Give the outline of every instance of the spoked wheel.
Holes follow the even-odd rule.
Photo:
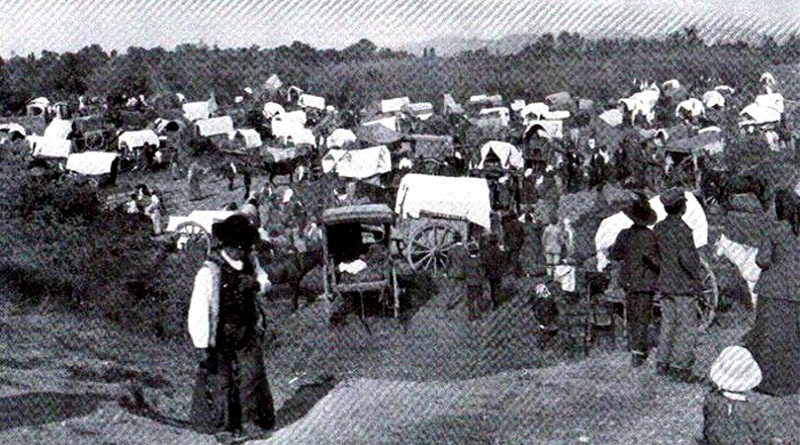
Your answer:
[[[445,224],[438,223],[435,223],[422,227],[412,234],[407,243],[407,258],[411,267],[415,270],[427,270],[436,273],[442,270],[446,270],[450,263],[451,251],[462,239],[461,234],[453,228]]]
[[[700,298],[696,302],[696,310],[698,317],[699,329],[702,333],[709,328],[713,323],[716,315],[716,310],[719,300],[719,289],[715,275],[710,265],[706,260],[701,258],[701,264],[703,268],[703,292]]]
[[[105,137],[102,132],[96,131],[98,132],[86,132],[84,139],[84,143],[87,150],[94,150],[101,151],[104,147],[105,142]]]
[[[192,221],[188,221],[182,223],[177,226],[175,231],[178,235],[178,249],[183,252],[189,261],[195,263],[199,266],[211,253],[212,243],[210,234],[199,224]]]

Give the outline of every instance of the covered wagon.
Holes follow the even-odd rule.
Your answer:
[[[69,172],[87,177],[97,186],[104,185],[111,185],[115,184],[119,169],[120,158],[117,153],[93,151],[70,154],[66,160],[65,170]]]
[[[396,198],[395,211],[399,217],[395,238],[399,250],[414,270],[444,271],[449,267],[454,248],[461,243],[465,243],[476,233],[482,233],[491,229],[491,209],[489,183],[483,178],[450,177],[415,174],[406,174],[401,181]]]

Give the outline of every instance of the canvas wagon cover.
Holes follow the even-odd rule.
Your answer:
[[[72,147],[72,140],[32,135],[26,137],[33,157],[40,158],[67,158],[70,154]]]
[[[422,211],[451,216],[465,219],[487,229],[491,227],[491,208],[489,187],[487,181],[482,178],[458,177],[451,177],[415,174],[406,174],[401,181],[398,191],[395,212],[402,218],[418,218]]]
[[[482,146],[480,152],[481,156],[481,160],[477,168],[479,169],[483,169],[487,155],[491,152],[498,156],[504,169],[515,168],[522,168],[524,164],[524,160],[522,154],[518,148],[512,144],[500,141],[489,141]]]
[[[360,179],[364,179],[373,176],[391,171],[392,166],[391,161],[391,154],[386,146],[377,146],[359,150],[330,150],[322,159],[322,166],[325,173],[334,171],[341,177]]]
[[[202,136],[207,137],[219,135],[224,135],[228,136],[235,133],[234,123],[230,116],[222,116],[218,117],[205,119],[201,119],[195,122],[198,133]]]
[[[261,147],[262,143],[261,135],[257,131],[253,129],[240,129],[236,131],[235,138],[236,139],[243,141],[245,148],[256,148]]]
[[[380,105],[380,113],[391,113],[400,112],[405,104],[406,105],[411,103],[409,97],[399,97],[401,98],[396,98],[384,100],[381,100]]]
[[[307,120],[307,116],[305,112],[301,110],[297,110],[295,111],[282,113],[274,116],[271,121],[272,127],[272,132],[275,137],[288,136],[295,134],[298,129],[303,129]]]
[[[200,102],[194,102],[183,104],[182,107],[183,113],[187,120],[192,121],[209,118],[211,115],[211,104],[207,101],[202,101]]]
[[[595,245],[597,256],[597,270],[602,272],[609,263],[606,252],[615,241],[621,231],[632,226],[633,222],[622,211],[601,221],[595,236]],[[682,218],[692,230],[694,242],[696,248],[704,246],[708,243],[708,222],[703,208],[693,193],[686,191],[686,211]],[[651,206],[658,216],[658,222],[663,221],[667,215],[658,195],[649,200]]]
[[[191,212],[188,216],[170,216],[167,227],[164,231],[169,232],[175,232],[179,224],[191,221],[196,223],[203,227],[209,235],[212,233],[212,224],[224,220],[236,212],[230,211],[206,210],[196,210]]]
[[[67,157],[66,168],[67,170],[86,175],[100,175],[107,174],[111,172],[113,162],[120,156],[116,153],[90,151],[86,152],[71,154]]]
[[[331,148],[336,147],[342,147],[345,143],[354,142],[358,139],[356,136],[351,130],[339,128],[340,129],[336,129],[327,137],[326,142],[327,147]]]
[[[413,134],[406,137],[413,144],[414,150],[414,154],[416,158],[429,158],[441,160],[454,154],[453,137],[448,135]]]
[[[28,133],[22,125],[15,123],[0,123],[0,132],[5,132],[9,133],[17,132],[24,136]]]
[[[311,95],[307,94],[301,94],[298,100],[298,104],[303,107],[312,108],[321,110],[325,109],[326,103],[325,98],[318,96]]]
[[[271,156],[274,162],[283,162],[288,161],[303,155],[304,153],[303,149],[296,147],[281,148],[275,147],[263,147],[262,154],[266,153]]]
[[[151,130],[141,130],[137,131],[128,131],[121,134],[118,139],[118,149],[121,149],[123,142],[130,149],[142,147],[147,143],[151,144],[157,147],[159,146],[159,139],[156,133]]]
[[[692,137],[677,139],[670,139],[666,145],[667,151],[674,151],[686,153],[692,153],[699,154],[703,152],[710,154],[717,154],[724,151],[724,141],[720,132],[712,131],[707,131]]]
[[[72,121],[68,120],[64,120],[59,118],[54,118],[51,122],[46,128],[44,132],[43,136],[50,138],[66,139],[71,131],[72,127]]]

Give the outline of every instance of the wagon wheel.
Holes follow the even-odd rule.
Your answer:
[[[84,137],[84,147],[88,150],[102,150],[105,144],[105,137],[102,132],[96,131],[98,132],[87,132]]]
[[[450,263],[450,252],[462,239],[461,234],[452,227],[445,224],[435,222],[419,229],[410,236],[407,243],[407,258],[411,266],[415,270],[430,270],[436,273],[441,270],[446,270]]]
[[[211,253],[212,242],[211,237],[207,231],[198,223],[192,221],[189,221],[178,224],[175,231],[178,236],[178,248],[192,261],[196,261],[198,264],[206,259]]]
[[[719,298],[719,290],[716,278],[712,268],[706,260],[701,258],[701,264],[703,268],[703,292],[700,298],[696,302],[696,308],[699,324],[699,329],[702,333],[709,328],[714,321]]]

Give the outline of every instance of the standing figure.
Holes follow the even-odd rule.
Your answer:
[[[162,206],[161,200],[156,191],[154,190],[150,192],[149,203],[144,210],[145,215],[149,216],[153,225],[153,234],[157,236],[162,234]]]
[[[504,269],[506,265],[504,252],[500,248],[498,235],[491,232],[488,236],[488,240],[483,252],[482,258],[483,272],[485,277],[489,284],[490,290],[490,295],[493,309],[498,308],[501,300],[501,287]]]
[[[232,191],[235,187],[234,186],[234,181],[238,172],[235,164],[232,160],[226,167],[225,170],[225,174],[228,181],[228,190]]]
[[[776,218],[771,220],[762,230],[762,238],[756,258],[756,264],[763,270],[753,291],[758,295],[755,324],[746,337],[746,344],[760,366],[763,373],[763,382],[758,386],[757,391],[776,396],[792,395],[800,392],[800,280],[797,273],[800,268],[800,239],[793,233],[789,220],[789,210],[784,205],[776,208]]]
[[[522,267],[520,255],[522,247],[525,243],[525,229],[523,223],[517,219],[517,214],[513,210],[504,215],[502,222],[503,232],[503,243],[508,256],[509,265],[513,274],[518,277],[522,276]]]
[[[196,276],[188,316],[188,327],[194,346],[202,351],[203,358],[198,368],[192,402],[192,420],[198,430],[209,433],[244,435],[251,437],[263,434],[275,426],[275,409],[265,370],[262,344],[263,324],[266,316],[256,296],[267,287],[268,282],[259,282],[257,274],[260,268],[251,250],[259,234],[243,215],[235,214],[212,226],[212,233],[220,242],[222,247],[207,260]]]
[[[662,317],[657,357],[657,373],[661,375],[669,375],[677,380],[688,383],[697,383],[692,373],[695,357],[694,351],[697,335],[695,303],[702,293],[703,287],[703,275],[699,255],[695,247],[691,228],[681,219],[686,210],[686,199],[682,189],[672,188],[661,194],[660,199],[667,213],[666,219],[656,225],[653,230],[658,240],[658,247],[661,257],[661,265],[657,283]]]
[[[657,216],[646,199],[642,198],[626,209],[625,213],[634,222],[632,227],[622,230],[609,250],[610,258],[622,263],[619,277],[619,281],[626,294],[625,303],[626,307],[628,332],[628,344],[632,357],[632,365],[637,368],[646,362],[649,353],[648,330],[652,317],[654,296],[656,289],[661,260],[655,235],[648,227],[656,222]]]
[[[244,194],[244,200],[246,200],[250,197],[250,193],[252,184],[252,169],[249,163],[244,163],[240,169],[243,181],[244,189],[245,189]]]
[[[545,256],[546,272],[547,276],[553,277],[554,270],[555,266],[559,264],[561,260],[562,244],[563,239],[561,226],[559,225],[555,216],[553,215],[549,215],[550,219],[549,223],[544,229],[542,235],[542,244]]]
[[[194,201],[202,199],[202,194],[200,185],[202,172],[200,167],[197,163],[192,163],[188,170],[187,176],[188,190],[189,200]]]

